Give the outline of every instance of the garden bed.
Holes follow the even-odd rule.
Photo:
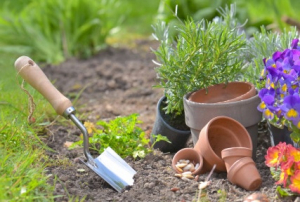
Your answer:
[[[149,48],[158,46],[153,42],[145,41],[137,41],[134,48],[116,48],[110,47],[88,60],[71,59],[57,66],[48,66],[44,68],[46,75],[53,81],[55,86],[64,94],[72,99],[84,88],[76,105],[78,116],[84,121],[110,120],[118,116],[125,116],[135,113],[139,113],[139,119],[143,121],[141,128],[149,134],[154,123],[156,103],[163,94],[163,90],[151,87],[157,82],[156,75],[152,61],[155,57]],[[61,196],[56,201],[66,201],[71,196],[79,198],[85,197],[85,201],[192,201],[196,201],[199,181],[203,181],[208,174],[201,175],[198,182],[192,180],[186,181],[175,177],[171,165],[173,154],[156,151],[148,155],[143,159],[134,161],[131,157],[124,159],[137,171],[134,186],[122,193],[118,193],[102,179],[78,161],[78,157],[84,158],[82,149],[69,150],[64,145],[66,141],[74,142],[79,140],[80,131],[74,126],[59,125],[55,123],[47,128],[47,136],[43,139],[55,152],[46,151],[49,156],[54,161],[53,166],[47,167],[47,173],[52,175],[48,183],[55,183],[55,195]],[[206,197],[211,201],[241,201],[253,192],[248,191],[231,184],[226,177],[226,173],[214,174],[211,178],[212,183],[206,190]],[[270,201],[282,201],[276,198],[275,188],[275,182],[272,178],[269,169],[264,163],[264,156],[270,144],[268,134],[265,127],[261,125],[258,141],[256,164],[263,179],[262,186],[258,191],[266,194]],[[174,193],[171,189],[175,187],[180,189]],[[191,139],[186,147],[192,147]],[[283,201],[294,201],[289,198]]]

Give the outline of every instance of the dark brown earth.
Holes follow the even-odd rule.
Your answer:
[[[152,61],[155,57],[149,47],[155,48],[155,43],[150,41],[137,41],[134,47],[129,48],[123,47],[116,48],[110,47],[88,60],[71,59],[57,66],[47,66],[43,69],[49,78],[60,91],[72,100],[84,89],[75,105],[78,117],[83,121],[87,120],[94,122],[100,119],[107,120],[120,116],[125,116],[135,113],[140,114],[139,119],[143,121],[141,128],[149,133],[154,123],[156,103],[163,94],[163,90],[151,87],[157,82],[156,75]],[[102,179],[78,161],[78,157],[84,157],[82,149],[69,150],[63,145],[67,141],[73,142],[79,140],[80,131],[72,124],[62,124],[56,122],[51,126],[47,127],[47,137],[42,139],[56,152],[46,152],[53,162],[51,166],[47,167],[47,174],[52,174],[48,182],[55,184],[54,194],[58,196],[57,201],[66,201],[70,198],[75,199],[84,199],[84,201],[109,201],[154,202],[197,201],[198,187],[199,181],[204,181],[207,174],[201,175],[198,182],[192,180],[186,181],[175,177],[171,165],[173,154],[156,151],[143,159],[135,161],[129,157],[125,159],[137,172],[134,185],[123,193],[118,193]],[[245,197],[255,192],[252,191],[247,191],[227,181],[226,173],[214,173],[211,178],[211,184],[205,190],[201,201],[230,201],[234,202],[243,201]],[[270,201],[294,201],[294,199],[277,199],[275,191],[276,187],[268,169],[264,163],[264,156],[270,144],[268,133],[262,123],[258,141],[256,164],[263,179],[261,188],[256,191],[266,194]],[[192,147],[192,141],[188,141],[187,147]],[[179,188],[177,192],[170,191],[174,187]]]

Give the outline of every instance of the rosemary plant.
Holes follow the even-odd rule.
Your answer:
[[[245,59],[249,61],[244,75],[244,79],[252,83],[259,89],[264,88],[264,83],[260,81],[260,75],[264,67],[263,58],[267,58],[272,56],[274,52],[278,51],[282,51],[290,46],[292,40],[299,37],[299,33],[297,31],[296,27],[293,27],[289,32],[285,29],[280,33],[273,32],[271,31],[267,31],[265,27],[261,26],[261,32],[256,32],[251,39],[247,41],[247,47],[245,53]]]
[[[159,83],[153,87],[163,88],[168,101],[164,112],[179,115],[183,114],[183,96],[187,93],[219,83],[225,83],[236,79],[241,72],[244,59],[239,56],[246,43],[246,38],[244,33],[240,31],[235,15],[235,6],[231,5],[231,9],[227,8],[219,10],[222,17],[216,18],[212,21],[203,20],[196,22],[192,19],[187,20],[176,27],[171,27],[167,26],[165,22],[160,22],[153,26],[154,31],[153,35],[160,43],[159,47],[152,51],[156,54],[158,62],[153,62],[157,65],[156,70],[159,79]],[[172,28],[176,30],[177,35],[174,37],[168,35]]]

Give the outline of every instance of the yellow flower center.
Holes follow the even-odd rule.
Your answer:
[[[298,112],[296,110],[292,109],[291,109],[287,112],[287,116],[291,118],[294,117],[294,118],[298,116]]]
[[[260,109],[265,109],[266,108],[266,104],[263,102],[261,102],[260,105]]]
[[[287,90],[287,85],[285,83],[281,88],[283,92],[286,92]]]
[[[273,88],[275,88],[275,84],[273,82],[269,85]]]
[[[271,118],[273,118],[274,114],[268,109],[267,108],[264,112],[265,116]]]

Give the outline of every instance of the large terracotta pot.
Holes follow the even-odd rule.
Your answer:
[[[214,88],[208,88],[208,92],[209,93],[205,94],[206,90],[202,90],[186,94],[183,99],[184,103],[185,123],[190,127],[191,131],[192,138],[194,145],[197,143],[200,131],[209,121],[215,117],[220,116],[225,116],[230,117],[234,119],[243,125],[247,130],[251,137],[253,145],[252,149],[253,153],[252,155],[255,160],[257,144],[258,127],[258,123],[262,120],[262,113],[257,110],[257,107],[261,101],[256,90],[254,96],[252,90],[244,90],[246,96],[240,100],[236,101],[233,95],[237,95],[236,99],[243,97],[240,93],[230,93],[231,96],[227,95],[226,97],[230,100],[220,99],[224,94],[228,94],[229,89],[235,89],[228,83],[227,88],[221,88],[222,85],[215,85],[219,92],[212,90]],[[238,82],[233,82],[238,89]],[[241,83],[239,83],[240,86],[245,86]],[[209,100],[214,100],[214,102],[210,102]],[[237,92],[241,92],[240,90]],[[196,94],[200,93],[200,95]]]
[[[226,172],[225,164],[221,156],[221,151],[227,148],[236,147],[243,147],[252,148],[252,143],[251,138],[245,127],[235,120],[229,117],[223,116],[219,116],[210,120],[203,128],[200,133],[199,138],[197,142],[194,147],[195,150],[199,152],[199,153],[203,158],[203,168],[202,172],[209,172],[212,168],[215,163],[216,165],[215,172]]]

